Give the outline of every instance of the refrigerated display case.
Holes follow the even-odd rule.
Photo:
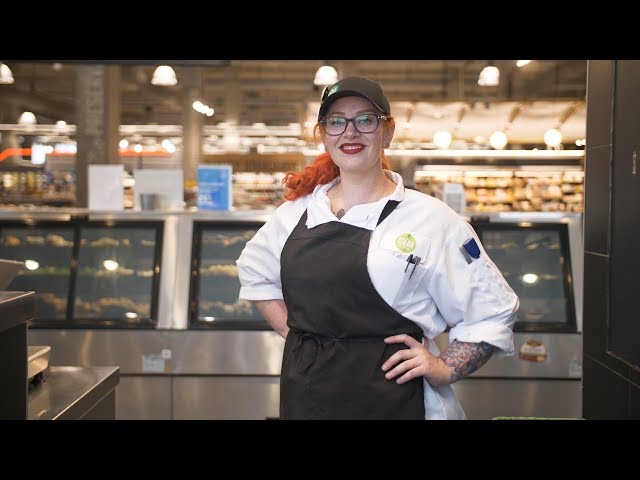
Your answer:
[[[8,220],[1,223],[0,230],[0,257],[25,262],[24,266],[8,286],[7,290],[28,291],[35,291],[35,318],[53,325],[63,324],[69,316],[69,294],[72,283],[72,266],[76,229],[68,223],[55,221],[34,223]]]
[[[9,286],[10,290],[36,291],[36,314],[31,326],[47,328],[101,327],[143,327],[157,324],[158,291],[162,246],[162,222],[95,222],[83,218],[62,222],[30,219],[26,221],[5,221],[0,228],[0,257],[24,262],[25,266]]]
[[[134,326],[140,328],[157,324],[159,275],[161,268],[162,236],[162,222],[147,221],[143,224],[139,223],[112,222],[104,223],[100,222],[82,223],[78,224],[79,242],[75,264],[77,268],[72,291],[73,303],[72,317],[74,322],[86,324],[108,326]]]
[[[266,329],[267,325],[251,302],[239,298],[240,284],[236,265],[236,261],[245,245],[255,234],[262,224],[261,222],[246,222],[238,223],[199,221],[195,220],[193,225],[192,274],[190,285],[190,298],[189,324],[190,328],[230,328],[234,329],[255,328]]]
[[[576,319],[573,295],[573,277],[571,267],[567,223],[549,223],[472,221],[472,225],[480,237],[486,251],[520,299],[518,319],[513,331],[541,332],[576,332]]]

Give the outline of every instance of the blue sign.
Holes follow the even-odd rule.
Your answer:
[[[198,167],[198,190],[197,205],[199,209],[212,210],[230,210],[232,206],[232,169],[231,165],[207,165]]]

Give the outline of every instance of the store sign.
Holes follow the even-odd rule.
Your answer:
[[[231,165],[207,165],[198,167],[198,196],[197,205],[199,209],[210,210],[230,210],[232,207],[232,169]]]

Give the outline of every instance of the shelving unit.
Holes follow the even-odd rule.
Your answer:
[[[448,183],[458,183],[464,186],[466,201],[466,212],[500,212],[513,211],[532,212],[536,211],[549,212],[582,212],[584,203],[584,173],[580,167],[564,166],[493,167],[434,165],[424,170],[417,170],[415,174],[416,189],[442,199],[443,186]]]

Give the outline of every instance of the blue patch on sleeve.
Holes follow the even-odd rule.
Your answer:
[[[469,263],[474,260],[479,258],[481,253],[480,249],[477,243],[474,238],[470,238],[465,241],[462,245],[463,252],[467,258],[467,260]]]

